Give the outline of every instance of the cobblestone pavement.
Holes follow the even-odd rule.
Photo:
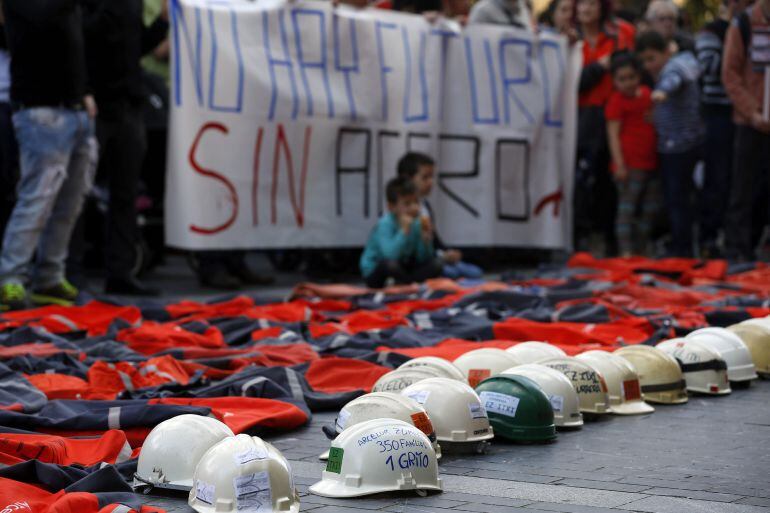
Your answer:
[[[317,513],[349,513],[379,511],[399,513],[450,513],[454,512],[521,513],[563,512],[568,513],[646,512],[653,513],[751,513],[770,512],[770,381],[758,381],[749,390],[736,390],[727,397],[692,396],[685,406],[657,406],[654,414],[632,417],[612,417],[586,424],[582,430],[561,432],[556,442],[546,445],[517,445],[496,441],[485,455],[445,455],[439,464],[445,492],[421,498],[413,494],[386,495],[344,500],[319,497],[308,493],[307,488],[320,478],[323,465],[316,457],[329,446],[319,427],[334,420],[333,412],[314,415],[312,424],[302,429],[267,439],[276,445],[291,462],[301,494],[301,510]],[[166,508],[170,512],[191,512],[184,498],[148,497],[148,503]]]

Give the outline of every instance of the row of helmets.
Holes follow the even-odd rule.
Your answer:
[[[687,391],[718,395],[730,393],[731,387],[745,386],[758,376],[770,378],[770,319],[754,319],[726,328],[704,328],[682,338],[662,342],[656,347],[643,345],[627,346],[612,353],[592,350],[571,358],[554,346],[539,342],[523,342],[506,350],[486,348],[465,353],[453,362],[434,357],[414,358],[378,380],[372,392],[350,402],[341,409],[333,426],[323,426],[332,447],[320,457],[328,461],[321,480],[309,488],[312,493],[332,497],[354,497],[390,491],[415,490],[419,493],[442,490],[437,461],[444,451],[482,452],[495,435],[512,441],[547,442],[556,438],[556,429],[580,428],[585,418],[606,414],[630,415],[654,412],[649,403],[686,403]],[[147,437],[139,457],[134,486],[189,491],[189,504],[200,513],[243,511],[298,512],[299,500],[288,461],[275,447],[255,436],[237,435],[215,418],[184,414],[157,425]]]

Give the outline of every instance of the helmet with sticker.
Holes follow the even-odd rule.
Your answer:
[[[580,411],[584,414],[602,414],[611,413],[610,400],[606,384],[601,374],[589,364],[573,357],[561,357],[544,360],[540,364],[556,370],[565,375],[571,382],[579,398]]]
[[[524,376],[502,374],[485,380],[475,388],[488,415],[491,424],[495,431],[496,435],[511,440],[521,442],[542,442],[554,440],[556,436],[553,409],[548,397],[542,389],[535,382]]]
[[[665,404],[680,404],[688,401],[684,377],[677,361],[667,353],[657,348],[641,344],[637,344],[620,348],[613,353],[630,362],[638,374],[643,398],[646,402]]]
[[[495,348],[482,348],[465,353],[453,361],[454,365],[460,369],[467,378],[469,384],[473,387],[485,379],[499,374],[509,368],[513,367],[522,363],[511,354],[504,350]]]
[[[528,341],[519,343],[505,350],[513,355],[517,360],[523,364],[534,363],[550,358],[567,356],[563,350],[556,346],[544,342],[534,341]]]
[[[139,456],[133,486],[137,488],[148,486],[184,491],[190,490],[196,466],[206,451],[218,442],[235,435],[229,427],[215,418],[191,414],[177,416],[162,422],[153,428],[145,440]]]
[[[575,357],[587,363],[600,372],[607,385],[612,413],[620,415],[629,415],[646,414],[654,412],[654,408],[643,401],[641,391],[639,378],[634,368],[627,360],[606,351],[592,350],[580,354]]]
[[[416,490],[419,494],[429,491],[441,491],[442,487],[438,474],[437,459],[429,441],[423,432],[411,425],[395,419],[375,419],[352,426],[341,433],[332,443],[329,459],[321,480],[309,488],[311,493],[327,497],[347,498],[392,491]]]
[[[442,373],[444,377],[455,379],[462,382],[467,382],[466,378],[460,369],[447,360],[439,357],[429,356],[415,358],[406,362],[399,367],[399,369],[412,368],[430,367]]]
[[[469,385],[447,378],[433,378],[420,381],[403,390],[401,394],[413,399],[424,407],[433,424],[438,441],[442,444],[442,448],[446,453],[447,447],[443,443],[477,443],[486,441],[493,438],[493,432],[486,413],[477,394]]]
[[[347,404],[339,411],[334,428],[324,427],[324,432],[331,438],[336,438],[343,430],[366,421],[381,418],[397,419],[413,425],[425,433],[431,441],[438,458],[440,458],[440,447],[436,440],[436,435],[432,423],[424,408],[411,398],[399,394],[388,392],[375,392],[358,397]],[[324,460],[328,458],[328,451],[321,455],[320,459]]]
[[[197,513],[227,513],[239,511],[256,511],[297,513],[299,509],[299,498],[288,461],[275,447],[259,438],[242,434],[223,440],[211,448],[205,453],[196,467],[193,484],[187,502]]]
[[[501,375],[516,375],[528,378],[538,384],[548,397],[554,413],[554,423],[557,428],[579,428],[583,426],[583,417],[580,412],[578,395],[571,382],[564,374],[559,371],[540,364],[525,364],[504,371]]]

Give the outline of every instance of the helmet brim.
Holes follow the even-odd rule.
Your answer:
[[[316,495],[332,498],[351,498],[387,492],[406,491],[443,491],[441,486],[424,485],[411,489],[401,489],[397,487],[384,487],[370,486],[358,488],[349,488],[340,482],[322,480],[309,487],[309,491]]]
[[[631,402],[628,402],[612,406],[612,413],[619,415],[639,415],[652,413],[656,410],[651,406],[642,401],[635,401]]]

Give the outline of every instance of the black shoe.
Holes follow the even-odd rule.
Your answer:
[[[223,268],[219,268],[210,272],[200,273],[199,278],[201,286],[221,290],[239,290],[241,287],[241,281],[235,276]]]
[[[105,285],[105,294],[140,296],[152,297],[160,295],[160,291],[144,284],[135,278],[131,277],[126,278],[107,278]]]
[[[252,271],[244,264],[227,268],[231,275],[235,276],[242,284],[249,285],[269,285],[275,282],[275,278],[272,276],[259,274]]]

